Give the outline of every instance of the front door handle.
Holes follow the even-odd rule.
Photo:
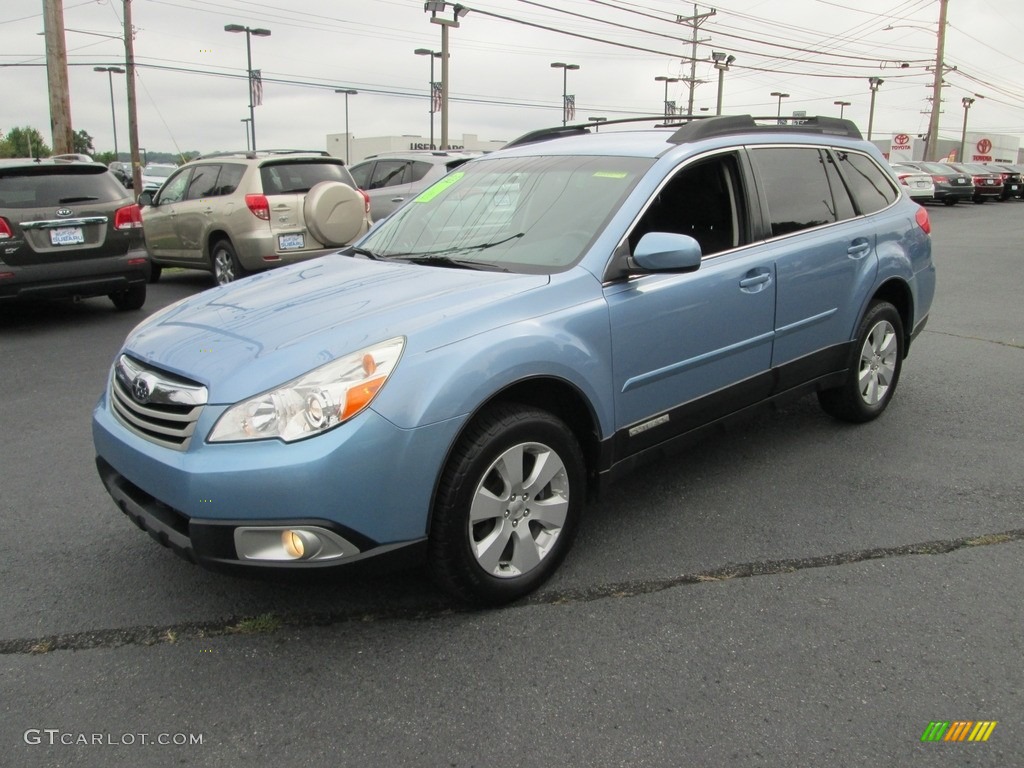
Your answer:
[[[759,269],[748,272],[746,276],[739,281],[739,286],[744,292],[755,293],[764,289],[771,280],[771,271],[766,269]]]
[[[395,197],[390,200],[390,202],[394,203],[398,203],[403,202],[405,198],[403,197]]]

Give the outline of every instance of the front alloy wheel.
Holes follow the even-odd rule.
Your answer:
[[[531,592],[552,574],[570,547],[584,499],[585,466],[578,442],[567,426],[552,414],[523,405],[502,404],[485,411],[471,426],[455,448],[439,484],[430,533],[429,550],[431,571],[441,586],[462,600],[480,604],[503,604]]]

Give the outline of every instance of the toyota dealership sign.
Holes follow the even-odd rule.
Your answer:
[[[893,135],[890,146],[889,157],[890,162],[898,162],[902,160],[908,161],[913,160],[913,149],[911,136],[906,133],[898,133]]]

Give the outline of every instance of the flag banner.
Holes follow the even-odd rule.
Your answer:
[[[263,102],[263,90],[261,70],[251,70],[250,75],[250,98],[253,106],[260,106]]]
[[[665,102],[665,112],[666,116],[673,116],[677,114],[677,109],[676,102],[673,100]]]
[[[434,82],[431,84],[432,88],[432,95],[430,112],[433,113],[440,112],[442,107],[442,91],[440,82]]]
[[[575,95],[565,95],[564,102],[564,118],[567,122],[575,119],[576,110],[575,109]]]

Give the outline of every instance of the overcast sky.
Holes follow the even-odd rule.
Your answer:
[[[440,49],[441,30],[416,0],[133,0],[141,145],[153,151],[244,149],[247,104],[245,35],[222,30],[231,23],[271,29],[271,37],[252,37],[253,67],[263,70],[265,103],[255,109],[259,147],[325,148],[325,134],[344,131],[344,99],[334,88],[358,89],[349,101],[349,126],[356,137],[429,133],[428,93],[429,57],[413,55],[414,48]],[[568,92],[576,96],[577,119],[661,113],[665,87],[655,76],[689,77],[690,29],[674,18],[693,15],[694,4],[664,0],[466,0],[470,12],[451,33],[451,138],[473,133],[485,140],[509,140],[528,130],[561,123],[562,72],[549,67],[555,60],[581,66],[568,74]],[[870,76],[884,78],[875,106],[875,136],[925,133],[936,40],[939,0],[723,0],[698,12],[718,11],[701,25],[697,58],[694,110],[715,108],[718,75],[709,62],[712,49],[737,56],[725,79],[725,113],[775,114],[778,104],[771,91],[788,93],[782,112],[839,115],[835,100],[852,102],[844,111],[867,132]],[[970,111],[968,131],[1024,135],[1024,0],[954,0],[950,4],[945,61],[958,69],[946,76],[939,135],[959,139],[963,117],[961,97],[981,94]],[[113,147],[108,77],[92,67],[124,64],[124,45],[103,35],[122,35],[123,0],[64,0],[73,128],[89,131],[99,152]],[[41,0],[4,0],[0,5],[0,60],[4,98],[0,99],[0,131],[28,123],[50,138]],[[128,151],[124,75],[113,75],[119,146]],[[671,84],[668,98],[687,104],[685,83]]]

